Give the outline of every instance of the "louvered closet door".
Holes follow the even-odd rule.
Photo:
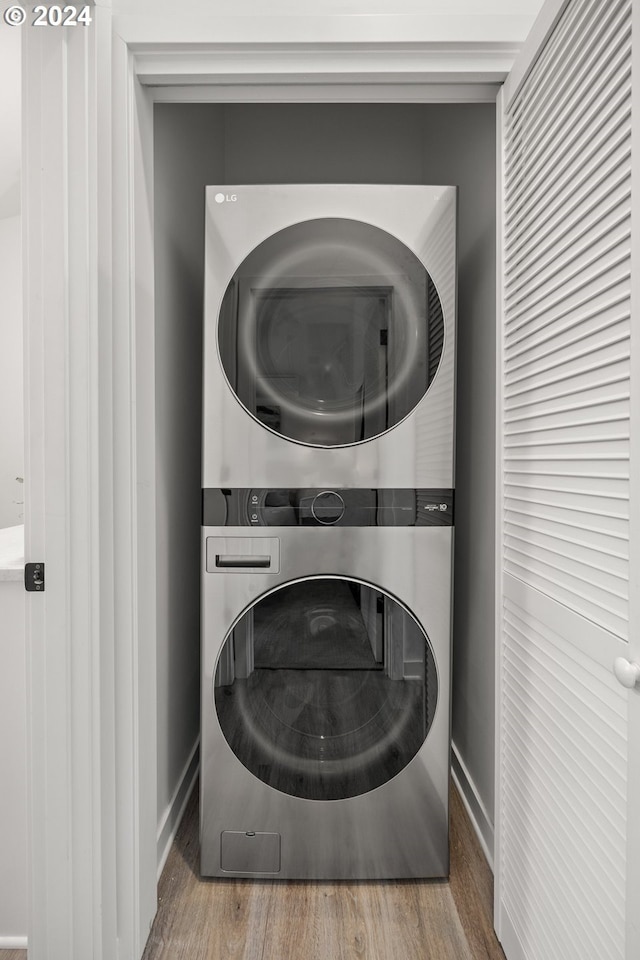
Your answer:
[[[631,0],[552,0],[544,9],[529,45],[503,90],[503,327],[501,341],[501,584],[498,666],[499,737],[496,872],[496,927],[509,960],[636,960],[640,955],[639,915],[640,689],[625,689],[613,674],[614,659],[639,660],[638,576],[640,412],[636,282],[638,258],[632,245],[632,166],[638,167],[632,132],[632,10]]]

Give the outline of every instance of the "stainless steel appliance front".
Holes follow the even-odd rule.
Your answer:
[[[201,869],[204,875],[327,879],[447,876],[448,864],[450,625],[453,513],[456,268],[456,191],[452,186],[327,185],[213,186],[206,189],[203,458]]]
[[[207,187],[205,259],[203,487],[336,487],[399,487],[452,488],[453,480],[456,236],[455,187],[327,184]]]
[[[263,532],[254,529],[204,526],[202,548],[209,572],[203,572],[202,770],[201,781],[201,869],[204,875],[324,879],[355,878],[440,877],[448,874],[448,830],[450,630],[452,527],[271,527]]]

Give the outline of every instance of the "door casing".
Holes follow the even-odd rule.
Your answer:
[[[153,104],[160,101],[493,102],[518,50],[509,44],[372,43],[289,43],[286,50],[255,42],[229,45],[205,42],[196,22],[180,44],[165,26],[113,17],[109,5],[99,4],[91,31],[30,31],[25,34],[25,286],[28,290],[26,330],[28,475],[30,488],[25,511],[27,559],[48,558],[47,594],[28,600],[30,824],[30,957],[35,960],[140,958],[156,908],[155,453],[153,166]],[[564,3],[548,0],[545,29],[550,30]],[[59,190],[59,203],[46,203],[45,191]],[[312,50],[315,76],[310,83],[308,56]],[[57,683],[65,694],[47,698]],[[87,173],[79,187],[76,177],[81,168]],[[42,115],[32,107],[46,102]]]

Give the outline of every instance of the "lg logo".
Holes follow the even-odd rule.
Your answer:
[[[224,202],[237,202],[237,194],[231,194],[217,193],[214,198],[216,203],[220,204]]]

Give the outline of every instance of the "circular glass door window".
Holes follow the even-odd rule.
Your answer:
[[[436,374],[445,341],[442,305],[432,280],[418,257],[395,237],[372,225],[347,219],[327,218],[297,223],[267,238],[243,261],[228,285],[220,310],[218,336],[221,361],[229,384],[246,410],[268,429],[297,442],[324,447],[351,445],[377,437],[403,420],[422,399]]]
[[[425,741],[434,718],[438,691],[436,666],[428,637],[408,610],[380,589],[346,578],[322,577],[287,584],[259,600],[245,613],[227,637],[221,652],[214,680],[215,707],[222,732],[235,755],[253,775],[275,789],[296,797],[318,800],[336,800],[364,794],[393,778],[413,759]]]

